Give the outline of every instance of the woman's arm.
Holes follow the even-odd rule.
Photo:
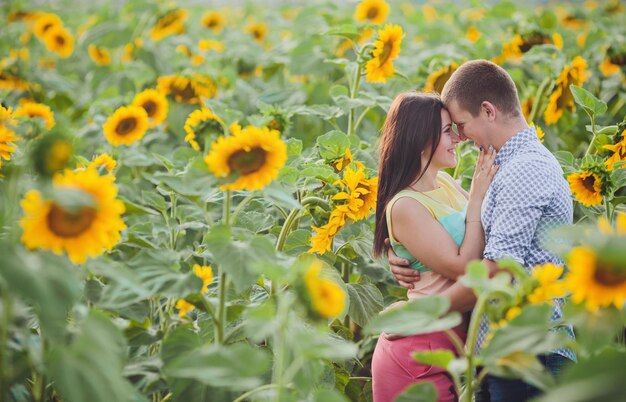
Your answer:
[[[468,221],[463,242],[459,247],[447,231],[430,213],[423,205],[416,200],[408,197],[402,197],[392,207],[391,213],[393,236],[418,260],[433,271],[451,279],[455,279],[459,276],[464,274],[467,263],[472,260],[481,258],[484,247],[484,233],[479,219],[480,215],[479,205],[468,206]]]

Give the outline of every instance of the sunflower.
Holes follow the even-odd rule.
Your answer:
[[[601,307],[607,307],[612,304],[618,309],[623,309],[626,298],[626,273],[623,265],[605,261],[602,255],[589,248],[580,246],[573,248],[568,257],[569,272],[565,278],[565,285],[572,294],[572,300],[577,303],[585,303],[588,310],[596,311]]]
[[[131,105],[142,107],[146,112],[149,120],[149,127],[154,127],[162,123],[167,118],[168,110],[168,103],[166,97],[159,91],[152,89],[146,89],[135,96]]]
[[[89,168],[99,169],[100,167],[104,167],[108,173],[112,173],[115,168],[117,164],[116,160],[109,155],[104,153],[97,157],[92,160],[88,165]]]
[[[94,44],[90,44],[88,47],[88,52],[90,57],[95,64],[99,66],[105,66],[110,65],[111,61],[111,57],[110,52],[108,49],[102,47],[98,47]]]
[[[471,42],[474,43],[480,38],[482,34],[481,33],[475,26],[469,26],[466,32],[465,38]]]
[[[375,32],[373,28],[363,28],[360,32],[358,37],[356,41],[359,45],[363,45],[366,42],[372,37]],[[335,52],[335,56],[342,57],[346,51],[353,47],[353,40],[349,39],[346,39],[340,43]]]
[[[56,26],[60,26],[63,27],[63,23],[59,16],[55,14],[51,13],[44,13],[39,15],[36,19],[33,27],[33,31],[35,35],[40,41],[44,42],[46,36],[50,29]]]
[[[104,134],[108,142],[116,146],[130,144],[142,138],[149,127],[148,120],[148,116],[146,112],[142,107],[134,105],[118,108],[107,120],[103,126]]]
[[[536,131],[538,137],[543,144],[544,141],[544,137],[545,135],[543,131],[540,126],[535,126],[534,122],[530,122],[529,126],[532,127],[534,127]]]
[[[354,18],[359,22],[364,21],[378,25],[386,21],[387,17],[388,17],[390,8],[388,3],[384,0],[363,0],[356,7]]]
[[[570,185],[570,188],[576,199],[579,202],[587,207],[602,204],[602,180],[598,174],[590,171],[582,171],[571,174],[566,178]]]
[[[254,22],[246,25],[245,32],[246,32],[252,35],[255,41],[261,43],[265,41],[267,34],[268,28],[266,24],[262,22]]]
[[[178,102],[188,103],[192,104],[201,103],[201,97],[211,98],[217,95],[217,88],[214,82],[207,76],[199,74],[195,74],[191,77],[177,76],[162,76],[157,79],[157,90],[163,94],[170,95]]]
[[[340,172],[345,168],[353,161],[353,157],[349,148],[347,148],[344,156],[338,159],[333,162],[333,166],[335,170],[336,174]]]
[[[111,175],[100,176],[94,168],[74,171],[67,170],[62,174],[54,175],[53,186],[55,190],[72,191],[90,201],[69,207],[60,203],[56,200],[46,199],[36,190],[29,191],[21,203],[25,215],[20,222],[23,232],[21,240],[29,249],[40,248],[53,251],[58,254],[65,252],[73,263],[84,263],[88,257],[96,257],[102,254],[105,250],[110,251],[121,239],[121,231],[126,228],[121,216],[125,210],[123,202],[116,198],[118,189],[114,183],[115,178]]]
[[[603,75],[606,77],[617,74],[620,72],[620,66],[611,62],[611,58],[607,56],[607,57],[604,58],[602,63],[599,68]]]
[[[304,281],[311,304],[312,310],[320,316],[324,318],[333,318],[339,316],[344,310],[346,306],[346,295],[343,289],[335,281],[320,276],[322,265],[319,261],[315,261],[308,269],[304,276]]]
[[[378,188],[378,177],[368,179],[365,173],[362,164],[356,171],[348,167],[344,172],[343,179],[337,180],[334,184],[343,186],[345,191],[338,192],[332,199],[341,203],[336,208],[345,213],[347,217],[357,221],[365,218],[370,215],[376,205],[377,192]]]
[[[183,299],[178,299],[176,303],[175,308],[179,310],[178,314],[181,318],[186,316],[189,312],[195,308],[196,307],[192,304]]]
[[[169,12],[157,20],[150,32],[150,36],[153,41],[159,41],[165,37],[177,34],[181,34],[185,32],[184,22],[188,17],[188,11],[183,9],[178,9]]]
[[[574,99],[570,89],[570,85],[580,85],[587,80],[589,74],[587,70],[587,62],[580,56],[576,56],[570,65],[566,65],[557,79],[556,84],[556,88],[549,99],[549,103],[544,114],[544,119],[547,124],[553,124],[557,122],[563,114],[564,111],[568,108],[575,111]]]
[[[445,84],[449,79],[454,72],[459,66],[456,62],[444,67],[443,68],[432,73],[427,77],[426,84],[422,92],[432,92],[441,93]]]
[[[520,47],[522,46],[524,42],[520,34],[516,34],[510,41],[503,44],[501,54],[495,57],[492,61],[497,64],[502,64],[507,61],[511,61],[518,62],[522,56],[522,52]]]
[[[223,14],[217,11],[207,11],[202,17],[202,26],[213,31],[215,33],[220,33],[223,29],[225,25],[225,20]]]
[[[422,7],[422,13],[426,22],[430,23],[435,21],[436,20],[438,16],[438,12],[437,11],[432,5],[428,4],[424,4]]]
[[[53,133],[40,137],[33,148],[33,154],[32,158],[35,169],[41,176],[47,177],[51,177],[55,174],[62,171],[67,167],[73,155],[74,148],[69,138],[59,133]]]
[[[565,284],[560,279],[563,273],[564,268],[550,263],[546,263],[542,265],[536,266],[532,273],[532,277],[538,285],[528,297],[528,303],[535,304],[549,302],[556,298],[561,298],[565,296],[566,292]]]
[[[587,33],[585,32],[583,32],[578,35],[577,34],[576,40],[577,46],[581,48],[584,48],[586,41],[587,37]]]
[[[16,147],[17,146],[13,143],[19,139],[12,130],[3,124],[0,123],[0,169],[3,164],[3,160],[9,161],[13,152],[15,151]]]
[[[7,18],[8,23],[18,22],[24,22],[31,23],[37,20],[43,13],[36,11],[30,11],[19,10],[8,13]]]
[[[398,25],[394,25],[386,24],[383,30],[378,30],[379,39],[374,42],[375,48],[372,53],[373,58],[366,63],[366,80],[369,82],[386,82],[387,79],[395,74],[395,69],[392,62],[399,55],[403,32],[402,28]]]
[[[319,228],[314,226],[312,228],[316,233],[310,238],[311,248],[307,251],[310,253],[317,253],[321,255],[331,250],[333,240],[336,233],[346,224],[346,216],[344,212],[338,209],[334,209],[331,213],[328,223]]]
[[[602,216],[598,217],[597,226],[600,232],[606,235],[626,236],[626,213],[622,212],[617,212],[615,220],[615,228],[613,228],[613,225],[608,221],[606,217]]]
[[[221,186],[221,190],[254,190],[261,189],[277,177],[287,158],[287,146],[280,138],[280,133],[274,130],[270,130],[266,127],[247,126],[228,137],[220,137],[212,143],[210,153],[204,158],[210,171],[219,178],[228,178],[230,182]]]
[[[186,133],[184,140],[189,143],[196,150],[200,150],[200,146],[196,140],[196,138],[202,134],[221,134],[224,130],[224,122],[208,108],[203,107],[203,108],[193,111],[188,117],[185,122],[184,128]]]
[[[198,264],[194,264],[193,269],[195,275],[201,279],[202,279],[203,283],[201,290],[204,293],[208,292],[208,285],[213,282],[213,272],[211,266],[201,266]]]
[[[530,115],[532,111],[534,103],[534,96],[530,96],[524,100],[521,104],[521,108],[524,116],[527,121],[530,117]]]
[[[604,162],[606,166],[609,171],[613,171],[613,165],[618,162],[626,161],[626,129],[621,134],[622,139],[615,144],[611,145],[604,145],[602,148],[606,149],[614,153]]]
[[[52,26],[47,32],[44,38],[44,42],[48,50],[58,54],[62,58],[67,58],[74,52],[74,38],[68,30],[63,26]]]
[[[198,48],[202,51],[210,51],[212,50],[222,54],[225,48],[224,43],[221,41],[209,39],[203,39],[198,41]]]
[[[37,118],[41,120],[45,128],[50,129],[54,127],[55,123],[54,115],[51,109],[46,105],[35,102],[29,101],[24,103],[18,107],[12,117],[18,117]]]
[[[28,82],[19,77],[4,71],[0,71],[0,90],[6,90],[10,91],[19,90],[29,90],[30,86]]]

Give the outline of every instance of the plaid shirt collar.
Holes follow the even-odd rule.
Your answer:
[[[525,145],[539,140],[536,131],[534,127],[529,127],[518,132],[503,145],[496,156],[496,163],[501,166],[511,160],[519,149],[521,149]]]

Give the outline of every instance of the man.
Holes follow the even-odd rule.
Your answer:
[[[464,64],[454,72],[443,88],[442,99],[449,111],[462,140],[469,139],[482,148],[491,145],[498,151],[496,162],[500,167],[485,197],[481,213],[481,220],[485,233],[484,262],[493,273],[497,270],[496,261],[506,257],[515,259],[530,272],[536,265],[549,262],[559,264],[564,263],[541,246],[547,232],[554,227],[573,222],[573,206],[568,185],[557,160],[540,142],[534,129],[528,126],[522,113],[515,84],[506,71],[497,65],[485,60],[474,60]],[[538,389],[520,380],[511,380],[488,375],[483,382],[483,390],[477,394],[477,401],[506,402],[525,401],[538,394]],[[419,277],[419,272],[406,267],[406,261],[399,258],[390,249],[389,258],[392,272],[401,285],[410,289]],[[561,349],[540,358],[544,364],[552,373],[557,374],[565,363],[576,358],[569,349]],[[458,310],[467,309],[474,301],[474,294],[461,287],[455,287],[454,291],[464,295],[460,304],[452,307]],[[478,346],[487,334],[488,323],[483,319],[478,336]],[[556,301],[552,319],[558,319],[562,316],[561,307],[562,301]]]

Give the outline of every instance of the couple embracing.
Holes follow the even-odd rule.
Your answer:
[[[471,312],[475,299],[473,292],[456,281],[470,260],[482,259],[492,273],[497,270],[496,261],[505,258],[513,258],[530,271],[537,265],[549,262],[559,264],[563,262],[542,247],[546,232],[555,226],[572,223],[573,207],[569,189],[558,161],[540,142],[533,127],[529,127],[522,113],[515,83],[504,69],[486,60],[475,60],[464,64],[454,72],[444,87],[441,96],[411,92],[399,94],[389,109],[382,133],[374,250],[376,256],[387,252],[392,272],[401,285],[407,288],[409,299],[438,294],[450,298],[452,310],[464,313]],[[444,332],[396,338],[381,334],[375,349],[372,364],[374,402],[390,402],[413,382],[433,381],[438,393],[438,401],[457,401],[453,383],[444,370],[418,363],[412,359],[411,352],[440,349],[456,350]],[[539,394],[538,389],[522,381],[487,375],[476,395],[476,401],[525,401]],[[466,139],[471,139],[480,150],[471,188],[468,194],[444,169],[456,166],[455,146]],[[555,375],[575,357],[570,350],[562,349],[537,357]],[[483,320],[478,335],[478,348],[487,333],[488,323]],[[467,320],[453,330],[461,339],[465,339]],[[560,319],[562,300],[556,300],[552,319]]]

